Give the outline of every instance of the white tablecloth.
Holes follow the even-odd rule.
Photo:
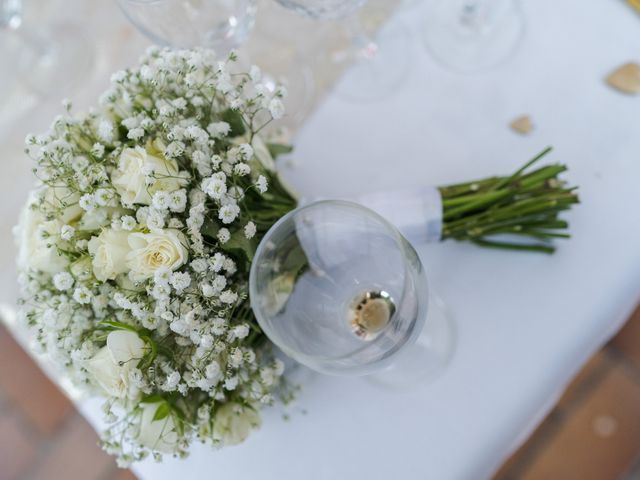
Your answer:
[[[385,188],[454,182],[497,173],[507,173],[548,144],[557,147],[551,159],[570,165],[569,179],[580,186],[582,204],[568,215],[574,239],[562,243],[554,256],[483,250],[473,246],[450,243],[418,248],[432,283],[452,311],[458,330],[457,352],[448,370],[433,383],[402,393],[381,390],[363,380],[315,376],[307,383],[287,422],[282,420],[280,408],[267,411],[263,428],[242,445],[218,452],[196,445],[189,460],[147,461],[133,468],[144,479],[232,478],[239,480],[445,479],[481,479],[489,476],[545,415],[580,365],[617,331],[640,298],[640,187],[640,133],[640,97],[627,97],[608,88],[602,80],[614,67],[639,55],[640,18],[620,0],[532,0],[524,3],[528,30],[522,48],[510,62],[488,73],[467,76],[446,72],[423,51],[416,33],[411,53],[413,70],[399,91],[381,102],[353,105],[329,97],[299,133],[296,140],[298,167],[284,170],[286,176],[304,195],[350,195]],[[515,135],[506,125],[523,112],[532,115],[537,129],[527,137]],[[393,18],[415,34],[425,13],[420,5]],[[88,400],[80,405],[90,420],[99,423],[98,402]]]

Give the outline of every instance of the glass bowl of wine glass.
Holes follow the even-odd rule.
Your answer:
[[[250,276],[250,301],[258,322],[263,331],[284,353],[313,370],[332,375],[362,375],[380,371],[392,363],[397,355],[417,339],[427,316],[428,296],[426,276],[416,251],[394,226],[373,211],[352,202],[333,200],[312,203],[287,214],[270,229],[260,243],[252,264]]]
[[[255,0],[117,0],[126,17],[145,35],[156,43],[179,48],[190,48],[198,46],[210,47],[225,53],[239,46],[246,40],[254,25],[257,8]]]

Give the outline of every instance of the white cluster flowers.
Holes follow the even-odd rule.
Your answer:
[[[283,89],[269,90],[260,83],[261,73],[256,67],[246,74],[228,73],[235,54],[221,60],[205,49],[179,51],[153,48],[144,55],[138,68],[115,73],[98,109],[78,118],[67,115],[57,118],[47,134],[27,137],[27,151],[36,164],[38,184],[16,228],[23,295],[22,320],[31,327],[37,342],[79,387],[105,397],[105,418],[112,424],[103,434],[104,447],[125,465],[151,454],[158,458],[164,453],[186,456],[190,442],[196,439],[218,446],[238,443],[260,424],[259,405],[271,402],[282,373],[282,364],[273,358],[254,322],[247,295],[250,261],[261,235],[297,202],[278,181],[264,135],[264,126],[283,115]]]

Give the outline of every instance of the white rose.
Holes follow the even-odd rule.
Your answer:
[[[153,149],[153,154],[141,147],[124,149],[120,155],[118,168],[112,174],[112,183],[125,204],[138,204],[151,205],[153,194],[158,191],[174,192],[186,184],[185,179],[177,178],[179,170],[176,160],[164,158],[158,150]],[[152,178],[152,182],[149,186],[146,181],[150,173]]]
[[[252,429],[259,428],[261,424],[261,419],[256,409],[249,407],[245,407],[236,403],[228,403],[223,405],[217,410],[214,423],[214,436],[222,441],[227,446],[242,443],[248,436]]]
[[[93,272],[92,261],[89,255],[81,257],[72,263],[69,268],[72,274],[76,280],[83,282],[88,280],[92,278]]]
[[[135,332],[124,330],[117,330],[110,333],[107,338],[106,346],[99,350],[97,354],[87,362],[86,368],[108,395],[119,398],[134,397],[138,395],[138,389],[131,385],[129,379],[130,372],[144,355],[146,350],[145,344]]]
[[[124,215],[129,212],[125,209],[114,207],[99,207],[101,208],[96,208],[89,212],[84,213],[83,218],[79,221],[77,226],[79,230],[89,231],[96,230],[111,223],[111,219],[115,217],[116,218]]]
[[[58,218],[63,224],[68,224],[80,218],[84,212],[78,204],[80,196],[78,193],[72,193],[65,187],[47,187],[44,191],[43,199],[50,207],[57,208],[65,207],[62,211]]]
[[[166,417],[156,420],[154,418],[159,407],[166,404],[160,402],[154,403],[145,403],[141,404],[142,410],[139,433],[137,439],[140,444],[153,450],[165,453],[172,453],[175,449],[178,438],[173,417],[170,412]]]
[[[69,262],[67,258],[59,254],[55,244],[59,241],[57,237],[63,224],[59,221],[45,221],[44,215],[38,211],[29,208],[29,203],[21,212],[19,223],[14,230],[15,240],[19,250],[17,262],[20,269],[30,268],[52,274],[57,273],[65,269]],[[41,233],[49,233],[49,237],[45,239]]]
[[[156,232],[148,233],[133,233],[129,235],[128,240],[131,250],[127,257],[127,265],[131,273],[131,279],[137,282],[153,277],[156,270],[165,267],[173,271],[188,261],[187,240],[183,233],[174,229],[165,229]]]
[[[88,244],[88,248],[92,258],[92,265],[94,274],[97,279],[103,282],[110,279],[115,279],[117,275],[128,271],[126,259],[128,254],[131,250],[129,246],[128,239],[129,233],[125,231],[117,231],[110,229],[105,229],[96,237],[92,237]]]

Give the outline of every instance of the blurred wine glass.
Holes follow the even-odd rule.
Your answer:
[[[452,70],[467,73],[491,69],[508,59],[517,49],[524,35],[525,25],[524,17],[518,0],[435,0],[429,4],[423,25],[423,37],[426,48],[436,60]]]
[[[379,383],[394,387],[410,387],[442,371],[452,355],[454,339],[452,326],[440,302],[434,302],[428,288],[424,268],[414,249],[398,230],[375,212],[352,202],[332,200],[314,202],[287,214],[270,229],[261,241],[251,266],[249,287],[251,305],[262,330],[283,352],[309,368],[323,373],[348,376],[374,374],[371,378]]]
[[[5,53],[15,67],[15,73],[23,83],[39,94],[48,95],[62,91],[67,94],[70,87],[85,81],[93,61],[93,51],[83,29],[76,25],[67,23],[60,23],[53,25],[42,25],[37,28],[24,22],[22,0],[0,0],[0,29],[7,39],[4,43]],[[2,75],[8,75],[10,71],[6,63]]]
[[[213,48],[221,54],[225,54],[241,45],[248,37],[254,25],[257,7],[256,0],[117,0],[126,17],[145,35],[155,43],[179,48],[206,47]]]
[[[331,51],[318,59],[325,63],[319,70],[327,67],[332,70],[349,68],[350,83],[339,82],[334,89],[338,95],[348,100],[365,102],[380,99],[394,92],[406,77],[409,67],[409,38],[407,30],[395,24],[383,26],[374,40],[363,27],[358,11],[368,0],[275,0],[281,5],[309,18],[321,20],[334,19],[342,19],[348,39],[347,47]]]

